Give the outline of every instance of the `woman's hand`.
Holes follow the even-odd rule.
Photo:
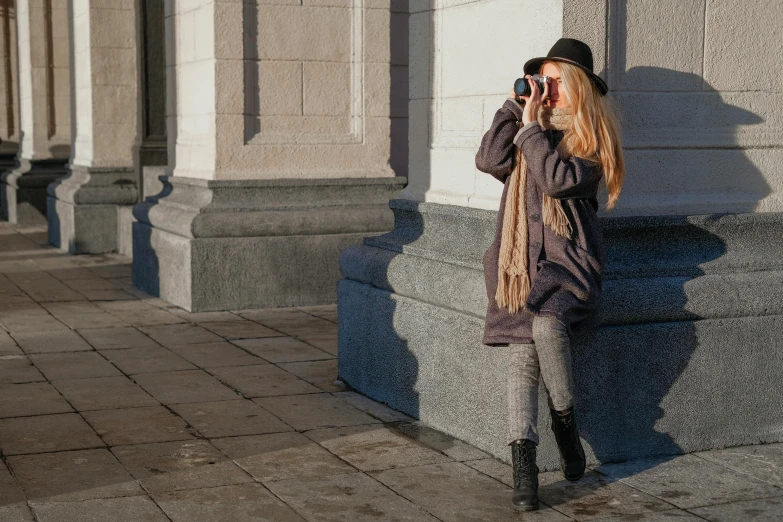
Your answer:
[[[545,87],[543,95],[540,91],[537,83],[530,78],[530,74],[525,76],[531,87],[531,95],[527,97],[522,97],[525,101],[522,120],[523,126],[537,120],[539,111],[543,102],[549,95],[549,83],[545,82]]]

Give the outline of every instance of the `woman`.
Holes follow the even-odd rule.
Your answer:
[[[530,59],[523,68],[533,93],[520,99],[513,95],[496,114],[476,156],[476,167],[504,183],[495,240],[483,259],[489,300],[483,343],[492,346],[509,346],[508,396],[510,435],[514,476],[513,504],[524,511],[537,509],[538,470],[536,466],[538,382],[541,375],[548,394],[553,430],[561,454],[561,467],[567,480],[578,480],[585,472],[585,459],[574,417],[570,341],[572,333],[589,327],[600,297],[605,254],[597,215],[599,182],[603,179],[609,191],[608,208],[615,206],[624,177],[624,162],[616,121],[603,97],[609,89],[593,71],[592,51],[582,41],[561,38],[544,58]],[[536,72],[550,77],[542,94],[529,76]]]

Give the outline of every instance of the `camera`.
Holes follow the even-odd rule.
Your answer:
[[[532,94],[531,86],[526,78],[518,78],[514,84],[514,91],[517,97],[528,96]],[[549,77],[543,75],[535,74],[530,77],[533,81],[537,82],[541,96],[543,96],[545,86],[549,79]]]

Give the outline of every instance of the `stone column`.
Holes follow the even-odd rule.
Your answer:
[[[21,139],[17,168],[3,175],[2,184],[4,217],[14,224],[31,225],[46,223],[46,195],[47,185],[65,175],[70,148],[70,84],[69,35],[65,3],[49,0],[43,1],[17,0],[19,107]]]
[[[16,9],[14,0],[0,0],[0,141],[0,174],[6,170],[14,167],[16,163],[16,156],[18,152],[19,139],[17,65],[17,50]]]
[[[197,6],[188,2],[167,3],[166,24],[169,115],[169,175],[161,196],[148,198],[134,209],[134,285],[192,311],[301,305],[334,302],[338,277],[337,258],[341,250],[366,235],[391,229],[388,198],[405,183],[390,167],[390,9],[362,0],[343,2],[306,2],[302,5],[275,5],[262,1],[206,1]]]
[[[166,69],[165,56],[164,3],[159,0],[136,0],[138,84],[137,109],[137,135],[133,150],[133,160],[139,200],[158,194],[163,189],[159,177],[164,174],[168,162],[166,118]],[[132,206],[119,206],[118,211],[118,235],[117,248],[118,252],[132,257],[132,225],[135,220],[132,213]]]
[[[591,462],[613,461],[783,439],[783,430],[775,420],[783,401],[769,396],[781,371],[778,340],[783,334],[783,304],[777,295],[783,275],[783,173],[780,168],[783,151],[783,75],[776,59],[783,52],[776,6],[769,2],[569,0],[549,3],[512,0],[446,0],[410,3],[410,181],[401,199],[393,200],[395,230],[346,250],[341,257],[339,375],[353,388],[507,460],[506,348],[482,346],[483,321],[487,304],[483,257],[493,238],[502,184],[474,168],[474,156],[481,138],[528,58],[544,55],[560,36],[586,40],[595,52],[596,72],[607,79],[623,123],[628,176],[616,210],[600,212],[608,252],[599,327],[591,336],[576,337],[573,344],[577,415]],[[542,469],[557,469],[559,460],[546,420],[548,405],[541,389],[539,464]],[[728,410],[746,412],[741,418],[725,414]]]
[[[71,112],[73,123],[72,153],[67,177],[48,187],[49,237],[51,243],[71,253],[96,253],[117,250],[117,218],[119,206],[133,204],[137,199],[137,186],[133,161],[133,151],[137,130],[137,70],[135,9],[132,1],[96,2],[88,0],[68,0],[69,21],[73,37],[71,52],[73,67]]]

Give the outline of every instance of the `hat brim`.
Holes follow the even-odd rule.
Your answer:
[[[543,63],[548,61],[551,62],[561,62],[573,65],[579,68],[585,72],[594,84],[602,96],[606,95],[608,91],[608,87],[602,78],[580,64],[574,61],[568,59],[555,57],[541,57],[539,58],[534,58],[526,62],[523,68],[525,74],[530,74],[530,75],[538,73]]]

